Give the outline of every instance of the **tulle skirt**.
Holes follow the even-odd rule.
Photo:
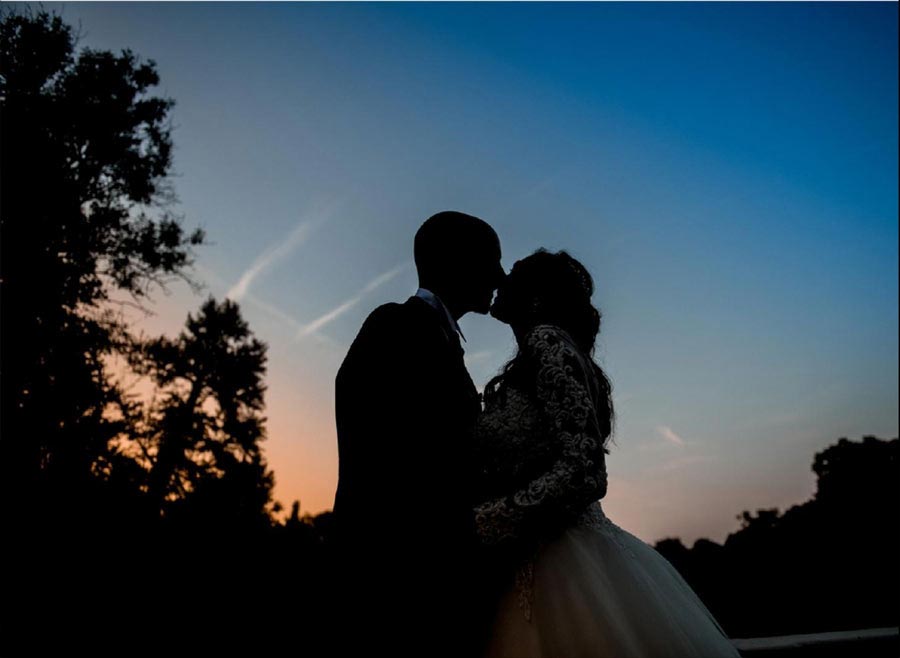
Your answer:
[[[517,587],[510,588],[501,601],[486,655],[495,658],[741,658],[724,631],[697,595],[671,564],[651,546],[611,522],[597,502],[579,523],[539,550],[532,561],[521,569]]]

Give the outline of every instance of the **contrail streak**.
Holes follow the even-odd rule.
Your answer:
[[[664,426],[658,426],[656,429],[662,437],[671,442],[679,446],[684,446],[685,444],[684,440],[673,431],[670,427]]]
[[[298,330],[295,338],[300,339],[316,332],[332,322],[362,301],[366,295],[392,279],[409,266],[409,263],[403,263],[375,277],[369,282],[356,294]]]
[[[263,272],[277,262],[288,256],[295,249],[306,241],[315,225],[313,220],[303,220],[291,232],[286,239],[264,251],[242,275],[238,281],[225,295],[235,301],[240,301],[247,292],[251,283]]]

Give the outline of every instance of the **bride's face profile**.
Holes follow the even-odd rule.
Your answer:
[[[492,305],[490,309],[490,315],[499,321],[514,327],[520,323],[523,316],[521,300],[523,287],[521,261],[517,261],[498,288]]]

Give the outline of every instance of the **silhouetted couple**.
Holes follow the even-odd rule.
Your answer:
[[[669,562],[647,544],[610,522],[599,505],[607,490],[606,458],[613,417],[610,382],[591,356],[602,316],[592,303],[593,282],[585,267],[566,253],[540,250],[517,262],[507,276],[502,269],[499,237],[486,222],[460,212],[443,212],[429,218],[415,235],[414,252],[420,288],[406,303],[388,303],[372,311],[349,350],[336,378],[336,410],[339,451],[339,481],[334,508],[340,581],[336,587],[336,654],[361,656],[550,657],[642,658],[739,656],[716,621]],[[518,344],[517,354],[485,388],[482,402],[466,369],[458,320],[468,312],[487,313],[510,326]]]

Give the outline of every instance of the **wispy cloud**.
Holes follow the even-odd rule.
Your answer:
[[[260,254],[251,265],[241,276],[236,284],[225,295],[235,301],[240,301],[247,293],[252,282],[262,273],[274,264],[288,256],[298,247],[307,241],[312,231],[322,220],[301,220],[286,238],[271,246]]]
[[[362,295],[357,295],[339,305],[313,321],[300,327],[297,332],[296,338],[302,338],[316,332],[323,327],[329,324],[349,310],[362,300]]]
[[[264,301],[251,292],[247,292],[240,301],[241,304],[248,304],[265,312],[287,326],[290,331],[297,332],[305,326],[294,317],[274,305]],[[225,288],[227,284],[224,279],[207,267],[199,263],[194,266],[204,277],[210,280],[221,288]],[[340,348],[340,344],[329,337],[319,334],[312,334],[311,337],[321,343],[334,348]]]
[[[264,302],[252,294],[248,294],[244,300],[259,308],[279,320],[295,333],[305,328],[305,326],[293,317],[275,306],[268,303]],[[340,349],[342,344],[327,336],[314,331],[308,335],[318,342],[333,348]]]
[[[405,262],[379,275],[370,281],[360,292],[360,296],[364,295],[376,289],[394,278],[404,270],[410,267],[410,263]]]
[[[301,326],[297,330],[294,340],[299,340],[313,334],[334,321],[362,301],[366,295],[388,282],[410,266],[409,262],[405,262],[375,277],[370,281],[353,296],[338,305],[309,323]]]
[[[253,295],[249,294],[245,296],[244,301],[250,302],[253,305],[268,313],[290,327],[294,331],[299,330],[303,325],[290,315],[275,306],[261,300]]]
[[[656,427],[656,431],[665,439],[670,442],[681,447],[685,446],[685,441],[668,426],[661,425]]]

